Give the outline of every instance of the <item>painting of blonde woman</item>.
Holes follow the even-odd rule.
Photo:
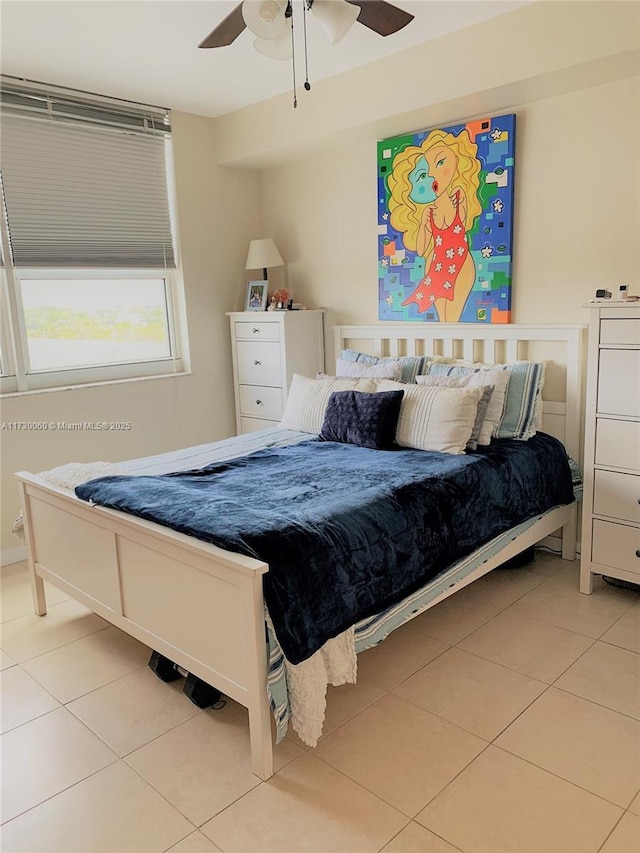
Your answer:
[[[384,140],[378,144],[378,184],[379,196],[378,251],[380,319],[443,322],[505,323],[510,322],[515,115],[508,115]]]

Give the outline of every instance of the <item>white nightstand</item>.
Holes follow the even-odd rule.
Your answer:
[[[584,488],[580,590],[584,593],[591,593],[593,572],[640,584],[640,301],[607,306],[601,303],[590,307],[589,344],[588,355],[584,468]]]
[[[314,378],[316,373],[324,371],[323,308],[314,310],[261,312],[229,312],[231,333],[237,429],[239,434],[266,428],[280,421],[294,372]]]

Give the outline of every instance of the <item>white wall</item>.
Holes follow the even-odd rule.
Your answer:
[[[212,120],[173,112],[176,189],[186,312],[189,332],[191,375],[9,396],[2,399],[2,421],[66,421],[131,421],[132,429],[126,432],[68,431],[45,432],[3,431],[0,436],[2,445],[2,552],[20,547],[20,541],[10,533],[11,524],[19,508],[13,472],[20,470],[39,471],[72,461],[119,461],[224,438],[235,432],[228,319],[223,312],[242,308],[245,281],[244,266],[248,242],[260,232],[259,180],[255,173],[216,165],[214,127]]]
[[[640,221],[639,122],[640,82],[638,77],[512,107],[517,116],[513,298],[513,322],[586,322],[588,312],[580,306],[594,294],[595,288],[628,283],[632,292],[640,292]],[[377,322],[377,246],[376,147],[373,141],[296,160],[290,164],[266,169],[262,175],[262,197],[266,225],[288,262],[289,281],[298,301],[329,308],[327,323]]]

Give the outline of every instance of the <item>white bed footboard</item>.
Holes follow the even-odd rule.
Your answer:
[[[44,577],[99,615],[216,688],[248,709],[253,773],[265,780],[273,774],[271,716],[266,689],[267,670],[262,577],[269,567],[263,562],[221,549],[150,522],[80,501],[72,492],[59,488],[23,471],[18,475],[36,614],[45,615]]]

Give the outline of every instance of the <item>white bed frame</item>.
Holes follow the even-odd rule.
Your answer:
[[[267,669],[262,577],[269,567],[264,562],[232,553],[142,519],[81,501],[71,491],[54,485],[29,472],[18,473],[35,612],[42,617],[47,612],[43,579],[47,579],[114,625],[212,685],[248,709],[253,773],[265,780],[273,774],[271,715],[266,689]],[[545,402],[543,428],[563,440],[570,454],[578,461],[582,352],[584,326],[480,326],[464,324],[430,325],[405,323],[368,326],[342,326],[334,328],[336,351],[355,342],[369,353],[381,355],[444,354],[485,361],[514,361],[526,357],[531,342],[558,342],[564,345],[564,359],[557,360],[554,349],[554,365],[566,370],[564,401]],[[446,590],[431,606],[562,527],[562,556],[569,560],[575,558],[576,504],[551,511],[453,589]]]

